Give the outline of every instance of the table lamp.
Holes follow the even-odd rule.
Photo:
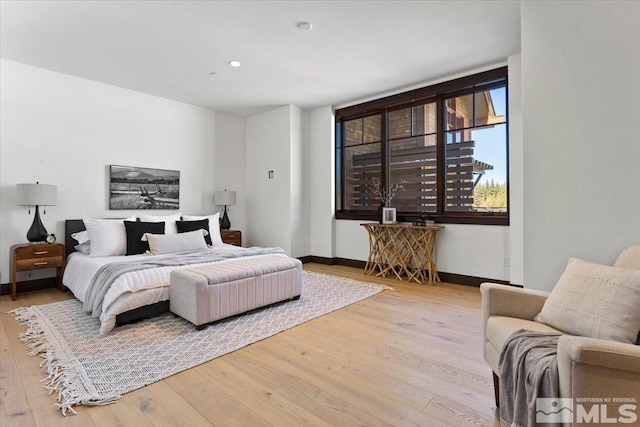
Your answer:
[[[41,184],[37,182],[34,184],[16,184],[16,204],[19,206],[35,206],[35,214],[33,222],[27,233],[27,240],[31,243],[45,242],[48,233],[40,218],[39,210],[39,206],[55,206],[57,197],[57,185]]]
[[[227,213],[227,206],[231,206],[235,205],[236,201],[236,191],[227,191],[226,189],[223,191],[216,191],[214,195],[215,203],[217,206],[224,205],[224,212],[220,226],[221,230],[229,230],[231,226]]]

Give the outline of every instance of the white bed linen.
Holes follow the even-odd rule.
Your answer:
[[[169,299],[169,286],[170,272],[175,269],[197,267],[208,263],[199,263],[183,266],[175,266],[159,267],[135,271],[123,274],[116,279],[105,295],[102,308],[100,333],[105,334],[114,329],[117,315],[130,310]],[[153,259],[155,256],[138,255],[128,256],[92,257],[75,251],[68,258],[63,278],[63,284],[72,291],[75,297],[84,302],[88,287],[95,273],[104,265],[114,262],[134,262],[141,259]],[[237,251],[238,247],[225,244],[224,247],[231,251]],[[237,261],[238,257],[217,262],[223,263]],[[258,255],[240,258],[245,260],[266,255]]]

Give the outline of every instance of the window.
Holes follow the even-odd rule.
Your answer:
[[[380,204],[379,194],[398,186],[402,187],[393,197],[389,206],[396,208],[399,221],[409,221],[425,214],[441,222],[492,224],[508,224],[508,192],[507,67],[498,69],[341,109],[336,111],[336,218],[351,219],[374,219]]]

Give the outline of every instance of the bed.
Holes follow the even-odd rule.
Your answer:
[[[95,278],[113,266],[118,266],[122,271],[109,285],[100,302],[98,310],[93,312],[94,317],[99,317],[101,322],[100,334],[105,334],[112,330],[115,326],[140,320],[169,311],[169,283],[171,270],[193,268],[214,263],[223,267],[225,263],[250,263],[252,258],[273,255],[288,257],[280,248],[243,248],[226,244],[216,245],[197,253],[200,258],[184,253],[159,255],[91,256],[74,250],[77,243],[71,236],[75,233],[86,230],[82,219],[65,220],[65,244],[67,255],[67,261],[62,283],[86,306],[91,305],[93,289],[89,290],[89,284],[95,282]],[[157,262],[163,265],[151,267],[142,264],[153,264]],[[186,260],[190,256],[195,258]]]

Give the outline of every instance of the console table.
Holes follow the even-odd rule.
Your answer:
[[[444,228],[443,226],[421,226],[394,224],[365,223],[361,224],[369,233],[370,252],[365,268],[365,274],[375,274],[382,277],[393,275],[400,280],[413,280],[420,284],[425,283],[433,285],[440,280],[437,271],[435,257],[435,245],[437,232]]]

